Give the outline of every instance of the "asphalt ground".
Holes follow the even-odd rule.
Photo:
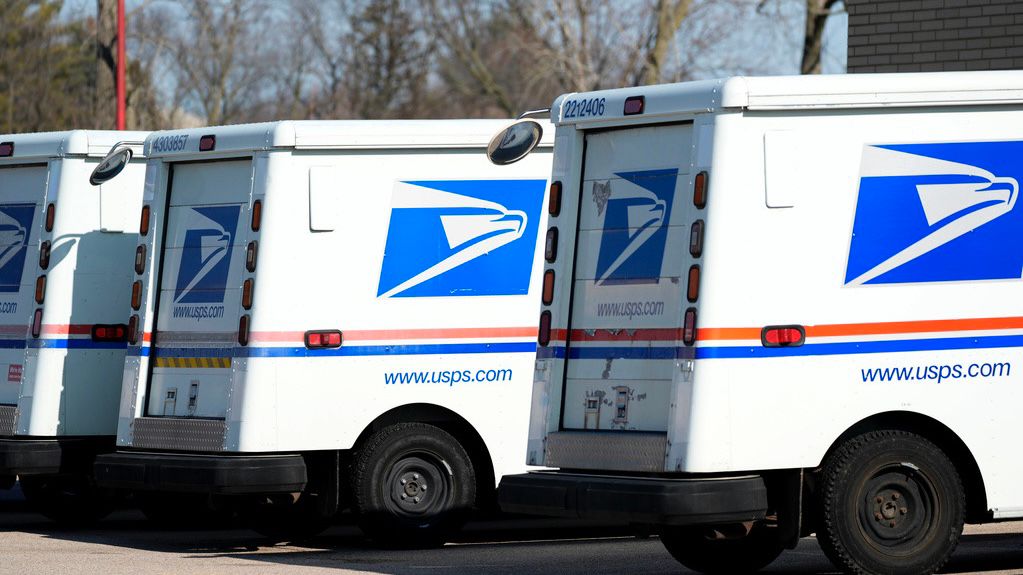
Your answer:
[[[560,521],[526,518],[500,519],[472,522],[457,539],[442,548],[410,551],[375,548],[353,525],[339,524],[301,544],[274,544],[246,529],[173,530],[156,527],[135,510],[119,511],[97,525],[84,529],[64,529],[31,512],[15,493],[0,497],[0,574],[80,573],[85,574],[304,574],[309,573],[423,575],[460,574],[552,574],[556,575],[667,574],[691,573],[673,560],[656,537],[638,538],[624,530]],[[969,527],[945,572],[963,574],[1023,574],[1023,522]],[[827,574],[836,573],[813,538],[806,538],[766,569],[764,573]]]

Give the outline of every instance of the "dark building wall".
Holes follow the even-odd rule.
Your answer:
[[[845,0],[849,15],[848,32],[848,72],[913,72],[971,70],[1023,69],[1023,0]]]

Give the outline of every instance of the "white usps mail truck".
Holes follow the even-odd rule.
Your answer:
[[[17,476],[28,500],[51,518],[76,522],[94,519],[108,511],[111,502],[91,482],[93,459],[97,453],[113,450],[126,341],[126,308],[132,279],[130,269],[142,192],[145,164],[137,159],[126,164],[122,179],[94,188],[87,177],[115,142],[134,141],[139,153],[146,132],[80,131],[0,135],[0,483],[11,488]]]
[[[503,121],[300,121],[156,132],[147,141],[148,165],[129,321],[129,350],[125,361],[116,452],[97,460],[100,484],[150,493],[149,502],[166,494],[242,495],[231,499],[264,531],[315,530],[341,508],[353,508],[367,533],[395,544],[421,545],[441,539],[475,504],[496,501],[496,481],[502,474],[522,470],[535,349],[545,207],[553,137],[551,129],[539,150],[520,164],[495,168],[483,152]]]
[[[930,574],[949,558],[964,524],[1023,517],[1022,462],[1010,449],[1022,431],[1020,388],[1023,384],[1023,204],[1016,206],[1023,181],[1023,73],[1007,72],[727,79],[563,95],[552,105],[556,134],[538,347],[527,461],[559,470],[504,477],[499,491],[502,509],[656,525],[668,550],[685,565],[704,572],[731,573],[757,570],[812,532],[835,564],[847,573]]]

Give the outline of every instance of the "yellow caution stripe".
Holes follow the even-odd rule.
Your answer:
[[[155,367],[162,368],[231,368],[231,357],[155,357]]]

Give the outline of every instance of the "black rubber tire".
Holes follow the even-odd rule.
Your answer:
[[[354,500],[353,505],[358,523],[364,533],[380,545],[401,548],[420,548],[440,545],[463,524],[472,508],[476,497],[476,478],[472,463],[465,450],[453,436],[436,426],[420,423],[402,423],[382,429],[371,436],[355,453],[352,478]]]
[[[19,478],[21,489],[31,508],[52,520],[64,526],[73,527],[89,526],[111,513],[117,505],[119,498],[117,493],[97,487],[91,477],[80,475],[32,475]]]
[[[818,540],[826,556],[846,574],[922,575],[933,573],[942,567],[956,547],[963,528],[965,509],[965,495],[957,469],[942,450],[925,438],[910,432],[898,430],[877,430],[853,437],[837,448],[825,461],[818,488]]]
[[[135,494],[135,501],[138,507],[150,522],[161,529],[186,530],[217,529],[228,527],[232,523],[233,514],[230,510],[215,506],[208,495],[203,494],[142,491]]]
[[[723,539],[713,538],[714,529],[705,527],[668,527],[663,529],[660,535],[662,543],[671,555],[681,564],[692,570],[713,575],[735,575],[756,572],[773,562],[784,550],[784,545],[774,533],[774,529],[756,523],[745,537]]]

